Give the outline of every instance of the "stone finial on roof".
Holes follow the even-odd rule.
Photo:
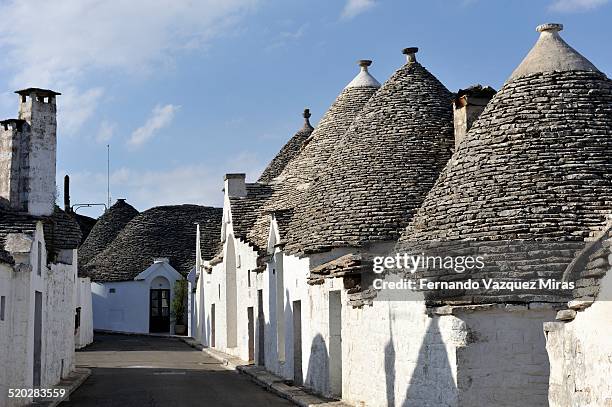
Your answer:
[[[312,130],[313,128],[309,121],[309,119],[311,116],[310,110],[307,107],[305,110],[304,108],[303,116],[305,120],[304,124],[304,128],[308,128]]]
[[[416,58],[416,54],[420,48],[416,47],[409,47],[402,50],[402,53],[406,55],[407,57],[407,63],[413,63],[417,61]]]
[[[358,87],[373,87],[378,88],[382,85],[369,73],[368,68],[373,62],[370,60],[359,60],[357,62],[361,69],[358,75],[347,85],[345,89],[349,88]]]
[[[563,29],[563,24],[548,23],[537,26],[536,31],[540,32],[540,37],[534,46],[520,64],[513,72],[508,81],[524,76],[544,72],[552,72],[557,71],[561,72],[574,71],[599,71],[594,65],[564,41],[558,33]]]

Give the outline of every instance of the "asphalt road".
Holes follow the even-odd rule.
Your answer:
[[[92,375],[70,396],[70,400],[62,403],[61,407],[84,406],[123,406],[153,407],[212,406],[292,406],[289,402],[262,389],[238,373],[224,369],[216,360],[176,339],[170,338],[113,335],[96,335],[95,342],[84,350],[77,352],[77,365],[92,368]]]

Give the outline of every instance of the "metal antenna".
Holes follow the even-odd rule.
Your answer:
[[[111,204],[110,191],[110,144],[107,144],[107,208],[110,208]]]

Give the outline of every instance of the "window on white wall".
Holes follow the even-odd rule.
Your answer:
[[[0,321],[4,321],[5,319],[5,315],[6,297],[4,296],[0,296]]]

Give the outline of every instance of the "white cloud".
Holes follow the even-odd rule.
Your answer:
[[[217,36],[232,32],[243,15],[252,9],[261,0],[132,0],[128,2],[89,0],[9,0],[0,3],[0,14],[6,23],[0,25],[0,48],[3,56],[0,66],[8,80],[6,85],[14,88],[37,87],[49,87],[64,93],[60,102],[65,115],[63,127],[65,131],[76,132],[81,124],[91,117],[97,107],[97,98],[91,98],[92,93],[100,95],[103,89],[94,84],[83,85],[100,73],[117,72],[121,74],[145,75],[162,66],[170,66],[178,52],[201,48]]]
[[[351,19],[362,13],[367,11],[373,7],[377,4],[375,0],[347,0],[344,8],[341,14],[341,18],[346,19]]]
[[[98,132],[96,136],[96,140],[100,143],[106,143],[111,140],[114,135],[116,128],[116,123],[110,122],[104,119],[100,124]]]
[[[180,107],[172,104],[168,104],[164,106],[158,105],[154,107],[152,113],[146,121],[144,125],[135,130],[131,135],[128,141],[128,145],[135,147],[141,146],[152,138],[157,132],[170,124],[174,118],[177,111]]]
[[[74,86],[70,85],[62,89],[62,95],[58,99],[58,126],[64,134],[72,136],[77,134],[82,125],[91,118],[100,102],[100,100],[104,93],[104,89],[100,87],[94,87],[83,91]]]
[[[610,0],[555,0],[549,7],[550,10],[560,12],[580,12],[592,10],[606,4]]]

